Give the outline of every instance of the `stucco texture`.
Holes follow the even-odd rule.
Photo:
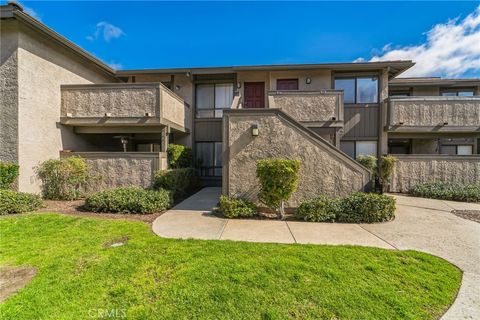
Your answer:
[[[153,86],[149,88],[139,88],[134,86],[122,85],[123,86],[112,88],[105,87],[95,88],[69,88],[67,87],[62,89],[62,114],[64,117],[67,113],[71,113],[73,117],[102,117],[107,113],[111,113],[111,117],[144,117],[146,113],[150,113],[154,117],[159,117],[157,95],[158,88]]]
[[[18,50],[18,130],[19,138],[18,161],[20,165],[19,190],[27,192],[40,192],[40,182],[35,178],[34,167],[44,160],[59,157],[59,150],[62,150],[65,144],[83,143],[76,137],[71,130],[63,127],[59,124],[61,105],[61,96],[60,85],[65,84],[76,84],[110,82],[117,81],[112,77],[107,75],[67,49],[54,43],[37,32],[21,24],[16,32],[19,38]]]
[[[434,100],[392,100],[392,125],[401,122],[406,126],[433,126],[442,125],[445,121],[450,126],[480,126],[480,99],[474,100],[466,100],[461,101],[436,99]]]
[[[480,156],[470,156],[466,157],[458,156],[440,156],[436,155],[430,156],[413,156],[398,156],[398,162],[396,163],[390,187],[390,192],[406,192],[416,184],[424,182],[435,181],[447,181],[467,183],[480,183]]]
[[[229,113],[224,119],[224,132],[226,136],[224,142],[224,192],[231,196],[248,198],[257,201],[259,185],[256,175],[256,161],[261,159],[274,158],[280,158],[297,159],[301,161],[300,181],[297,190],[286,205],[290,207],[296,207],[303,200],[313,198],[323,194],[334,197],[347,195],[355,191],[363,190],[369,178],[368,171],[339,151],[335,151],[327,142],[316,136],[304,127],[299,127],[290,120],[271,112],[266,114],[251,116]],[[251,136],[251,126],[255,122],[259,127],[259,136],[255,137]]]
[[[0,58],[0,161],[18,163],[18,60],[17,56],[18,38],[18,34],[15,32],[17,27],[17,22],[12,20],[3,20],[2,18],[0,28],[0,39],[1,43]]]
[[[336,111],[338,105],[339,107],[340,94],[328,93],[311,94],[298,92],[294,94],[290,93],[286,94],[277,94],[271,95],[271,99],[273,99],[274,105],[269,107],[280,108],[298,121],[308,121],[312,122],[317,121],[331,121],[334,116],[339,121]]]

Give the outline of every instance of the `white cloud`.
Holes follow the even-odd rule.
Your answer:
[[[91,35],[87,36],[86,38],[91,41],[95,40],[101,37],[108,43],[111,39],[115,39],[126,35],[123,31],[122,29],[107,22],[103,21],[97,23],[95,32]]]
[[[432,76],[459,77],[468,72],[480,72],[480,5],[477,9],[462,20],[458,18],[450,20],[443,24],[438,24],[431,28],[426,34],[426,39],[425,43],[418,45],[399,47],[394,48],[391,44],[387,44],[382,50],[380,54],[373,56],[370,61],[395,60],[413,60],[417,64],[401,76]],[[356,62],[362,61],[360,57]]]
[[[121,63],[118,63],[114,61],[110,61],[108,64],[112,69],[117,70],[122,69],[123,67]]]

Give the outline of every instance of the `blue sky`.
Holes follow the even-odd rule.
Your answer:
[[[441,38],[448,38],[448,32],[454,32],[468,15],[480,12],[479,2],[308,2],[301,3],[281,2],[173,2],[36,2],[22,1],[24,5],[45,24],[106,62],[118,68],[129,69],[234,65],[342,62],[364,60],[417,56],[426,64],[432,60],[431,55],[446,56],[435,48],[434,38],[429,40],[427,32],[439,23],[445,25],[448,30],[439,30]],[[474,43],[475,50],[463,48],[462,65],[473,63],[474,67],[456,66],[453,70],[430,67],[420,72],[434,75],[455,76],[463,75],[480,77],[480,66],[476,66],[475,60],[480,61],[480,52]],[[467,23],[465,34],[454,36],[463,38],[450,40],[458,44],[465,37],[471,36],[462,46],[472,46],[470,42],[480,38],[480,20],[474,16],[471,20],[478,24]],[[447,54],[458,55],[457,49]],[[449,25],[449,19],[459,18]],[[441,42],[438,47],[446,47]]]

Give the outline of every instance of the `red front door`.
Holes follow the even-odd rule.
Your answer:
[[[265,86],[264,82],[244,82],[244,108],[265,108]]]

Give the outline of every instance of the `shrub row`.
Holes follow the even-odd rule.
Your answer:
[[[393,219],[395,214],[395,200],[393,197],[371,193],[365,193],[359,192],[348,196],[334,199],[323,196],[310,200],[302,202],[298,208],[296,214],[297,217],[306,221],[321,222],[331,221],[353,223],[368,223],[389,221]]]
[[[188,190],[192,188],[196,183],[196,172],[194,168],[179,168],[181,169],[160,170],[155,173],[154,182],[154,189],[166,189],[172,191],[174,197],[179,197],[183,196],[188,193]]]
[[[4,189],[0,191],[0,215],[33,211],[41,207],[42,203],[41,198],[37,195],[9,190]]]
[[[411,195],[420,197],[438,199],[459,201],[476,202],[480,202],[480,184],[467,184],[452,182],[448,182],[434,181],[432,182],[420,183],[411,188],[409,192]]]
[[[219,204],[219,210],[224,216],[228,218],[245,217],[251,217],[257,214],[257,210],[256,206],[253,202],[244,199],[240,199],[230,198],[226,196],[221,196]]]
[[[18,176],[19,172],[19,167],[17,164],[0,162],[0,189],[10,189],[12,185],[15,181]]]
[[[95,212],[129,213],[136,213],[145,214],[152,213],[168,209],[171,206],[172,202],[171,192],[163,189],[155,190],[148,190],[138,187],[121,187],[123,188],[118,188],[101,191],[91,195],[85,200],[85,209]]]

